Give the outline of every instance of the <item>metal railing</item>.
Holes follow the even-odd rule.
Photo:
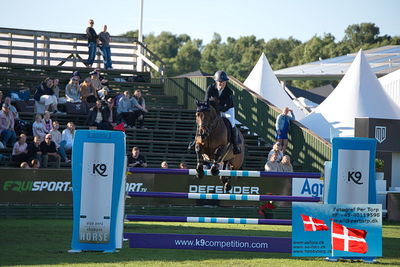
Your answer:
[[[85,63],[88,53],[86,34],[69,33],[5,28],[0,28],[0,62],[7,63],[18,63],[38,65],[60,66],[73,67],[86,67]],[[125,69],[137,71],[145,71],[149,72],[152,70],[158,73],[163,78],[165,66],[163,61],[148,49],[143,43],[139,42],[134,38],[116,36],[112,36],[112,41],[110,45],[112,52],[113,67],[116,69]],[[100,67],[102,63],[101,55],[98,50],[95,62],[95,66]]]

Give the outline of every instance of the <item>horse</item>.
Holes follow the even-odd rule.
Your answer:
[[[241,152],[240,154],[233,154],[233,145],[229,143],[229,134],[230,136],[231,126],[228,120],[220,116],[220,114],[209,101],[200,101],[196,100],[196,104],[197,108],[196,113],[196,121],[197,127],[195,141],[195,148],[197,159],[196,175],[200,180],[204,175],[204,169],[203,165],[205,161],[212,162],[212,165],[210,170],[212,175],[219,175],[219,164],[223,162],[223,169],[228,169],[237,170],[241,168],[244,158],[244,140],[243,135],[239,132]],[[230,177],[221,177],[220,178],[222,184],[224,184],[224,192],[231,190]]]

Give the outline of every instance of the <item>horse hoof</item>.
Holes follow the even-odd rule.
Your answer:
[[[196,169],[196,176],[198,179],[202,179],[204,176],[204,170],[202,169]]]
[[[229,181],[227,181],[226,183],[225,181],[224,188],[225,193],[228,193],[232,188],[232,187]]]
[[[217,176],[220,172],[217,166],[215,165],[213,165],[211,169],[212,170],[210,170],[212,175]]]

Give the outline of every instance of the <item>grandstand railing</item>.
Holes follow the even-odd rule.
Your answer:
[[[251,130],[250,131],[257,134],[268,143],[275,143],[275,122],[276,118],[282,111],[252,91],[235,78],[230,77],[229,85],[234,92],[236,107],[236,119]],[[302,165],[303,169],[309,171],[316,171],[323,172],[324,168],[324,162],[331,159],[331,144],[308,129],[299,122],[293,122],[289,136],[288,154],[297,162]],[[179,104],[189,109],[195,109],[195,99],[203,99],[205,90],[208,84],[212,83],[212,77],[199,77],[175,78],[168,78],[165,82],[165,94],[177,96]]]
[[[18,63],[38,65],[77,67],[85,67],[88,51],[86,35],[82,34],[57,32],[28,30],[24,29],[0,28],[0,62],[7,63]],[[163,61],[143,44],[134,38],[116,36],[112,36],[112,41],[110,45],[112,52],[113,67],[116,69],[124,69],[149,72],[153,70],[163,77],[164,73],[165,65]],[[95,62],[95,66],[99,67],[102,63],[102,59],[98,50]]]

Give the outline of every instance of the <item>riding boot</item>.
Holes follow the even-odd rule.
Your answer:
[[[239,130],[235,127],[233,127],[232,130],[231,142],[233,146],[233,153],[235,154],[239,154],[241,153],[241,149],[239,145],[238,146]]]

